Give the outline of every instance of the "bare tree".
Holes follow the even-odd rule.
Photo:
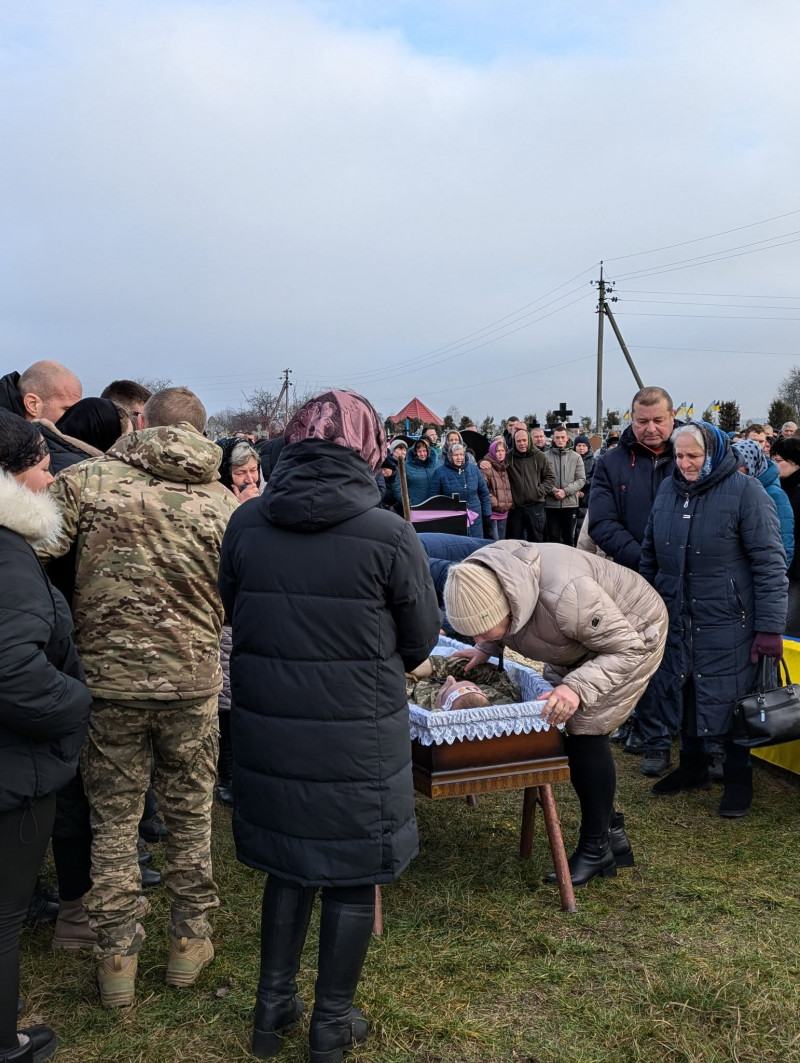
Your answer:
[[[174,385],[171,377],[143,377],[134,378],[135,382],[140,384],[149,390],[153,393],[163,390]]]
[[[793,366],[789,371],[787,375],[780,383],[777,397],[789,404],[796,410],[800,409],[800,366]]]

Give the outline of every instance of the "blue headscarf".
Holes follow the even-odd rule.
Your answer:
[[[731,444],[726,434],[715,426],[707,422],[690,421],[676,430],[673,436],[673,441],[688,429],[694,429],[693,435],[699,434],[702,439],[706,455],[696,482],[703,480],[719,466],[725,456],[731,449]]]

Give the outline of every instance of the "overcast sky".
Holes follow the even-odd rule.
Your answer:
[[[780,379],[800,358],[800,135],[799,5],[793,0],[735,0],[608,2],[503,0],[5,0],[0,5],[0,248],[0,370],[23,369],[37,358],[57,358],[78,372],[89,395],[117,376],[167,376],[196,390],[211,412],[238,403],[255,385],[277,390],[282,369],[290,366],[298,392],[327,385],[355,386],[388,416],[416,394],[442,416],[452,403],[474,418],[544,412],[565,399],[578,415],[595,411],[596,289],[600,259],[617,285],[617,319],[645,382],[662,385],[700,411],[715,399],[738,398],[745,415],[764,414]],[[636,386],[607,327],[604,406],[626,408]]]

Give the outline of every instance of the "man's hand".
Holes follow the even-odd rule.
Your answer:
[[[563,500],[566,496],[566,492],[563,488],[558,488],[553,492],[555,499]]]
[[[490,659],[490,655],[476,647],[455,651],[451,656],[454,658],[461,658],[466,659],[470,662],[465,668],[465,674],[467,674],[480,665],[484,664]]]
[[[240,503],[259,497],[258,486],[256,483],[245,484],[240,488],[233,484],[233,492]]]
[[[563,684],[554,688],[547,701],[544,712],[545,722],[552,726],[567,722],[580,707],[580,697],[570,688]]]
[[[483,460],[479,464],[479,468],[484,471],[490,471],[492,467],[488,461]]]

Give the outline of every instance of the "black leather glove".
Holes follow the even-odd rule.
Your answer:
[[[483,516],[482,520],[483,532],[483,537],[489,539],[493,538],[492,523],[491,517],[487,516]]]

